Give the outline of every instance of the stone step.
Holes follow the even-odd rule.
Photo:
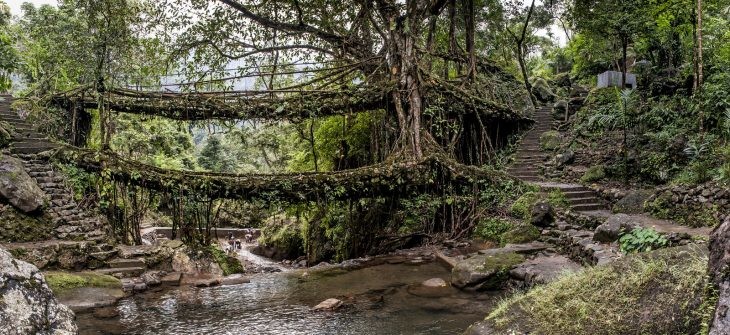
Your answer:
[[[535,182],[542,181],[542,178],[541,178],[537,176],[533,176],[521,175],[522,176],[515,175],[514,177],[524,181]]]
[[[93,252],[89,254],[90,256],[91,257],[97,260],[104,261],[113,257],[117,255],[118,251],[116,250],[112,250],[108,251],[103,251]]]
[[[138,259],[125,259],[120,258],[109,261],[108,264],[110,268],[146,268],[146,265],[142,260]]]
[[[100,274],[111,275],[118,278],[122,278],[137,277],[141,275],[145,272],[145,268],[139,267],[130,267],[128,268],[111,268],[95,270],[94,272]]]
[[[572,191],[563,191],[564,195],[569,199],[574,198],[595,197],[595,193],[591,190],[576,190]]]
[[[604,209],[606,208],[606,206],[602,204],[598,203],[588,203],[590,204],[586,204],[572,205],[570,206],[572,210],[579,211],[588,211]]]
[[[32,153],[38,153],[53,149],[56,147],[15,147],[15,146],[11,148],[11,152],[16,153],[21,153],[25,154]]]
[[[570,205],[587,204],[595,203],[599,203],[601,201],[594,196],[589,196],[591,197],[575,198],[568,198]]]

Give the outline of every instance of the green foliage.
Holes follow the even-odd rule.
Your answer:
[[[216,262],[220,267],[223,272],[224,277],[232,274],[243,273],[244,269],[240,261],[235,257],[228,255],[223,251],[216,246],[212,245],[207,248],[211,254]]]
[[[582,183],[583,182],[592,182],[599,181],[605,178],[606,176],[605,167],[602,165],[596,165],[598,166],[593,166],[591,167],[585,172],[581,178]]]
[[[194,157],[194,148],[191,134],[186,125],[181,123],[161,118],[143,119],[137,115],[121,114],[116,117],[116,130],[110,142],[110,147],[123,157],[166,169],[181,169],[194,170],[197,166]],[[92,137],[98,142],[98,132],[92,132]]]
[[[75,200],[80,201],[86,196],[95,192],[97,184],[99,180],[98,176],[74,165],[70,164],[60,164],[54,164],[63,174],[68,185],[73,189]]]
[[[354,117],[334,116],[319,120],[306,122],[300,126],[298,134],[293,134],[295,142],[299,142],[298,150],[293,153],[292,159],[289,163],[289,171],[313,171],[315,166],[311,143],[312,139],[309,133],[309,122],[314,122],[314,149],[317,159],[317,166],[320,171],[326,171],[339,170],[366,165],[373,162],[374,158],[371,152],[371,144],[374,126],[382,120],[384,113],[377,111],[364,113],[357,113]]]
[[[216,136],[210,136],[201,150],[198,159],[198,164],[204,169],[215,172],[233,172],[235,169],[234,162],[223,149],[220,139]]]
[[[495,217],[488,217],[490,218],[485,218],[479,221],[473,232],[473,236],[484,239],[489,241],[500,242],[502,239],[502,235],[511,229],[513,225],[509,220],[503,218]]]
[[[304,241],[301,222],[285,215],[280,214],[272,217],[267,220],[261,228],[261,235],[258,240],[260,244],[275,247],[285,253],[294,254],[303,254],[305,241]]]
[[[509,210],[510,215],[517,218],[526,220],[530,218],[532,208],[539,199],[539,194],[535,192],[527,192],[514,201]]]
[[[656,230],[649,228],[638,227],[627,233],[622,234],[619,241],[621,251],[625,253],[646,252],[668,246],[668,241],[664,236],[659,234]]]

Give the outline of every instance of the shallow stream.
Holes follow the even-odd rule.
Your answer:
[[[424,289],[419,283],[437,276],[448,281],[450,274],[445,268],[436,263],[413,265],[402,263],[380,265],[349,271],[334,269],[324,271],[306,270],[253,275],[249,284],[205,288],[182,287],[176,289],[138,295],[121,300],[118,307],[121,316],[111,319],[97,319],[91,314],[80,314],[78,319],[81,334],[460,334],[471,324],[484,318],[500,298],[494,293],[466,293],[452,288]],[[345,307],[335,312],[312,312],[311,307],[328,298],[345,300]]]

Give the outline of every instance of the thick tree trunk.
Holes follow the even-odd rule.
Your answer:
[[[524,59],[523,46],[522,42],[518,42],[517,46],[517,50],[518,62],[520,69],[524,82],[525,87],[528,95],[533,106],[533,108],[537,108],[537,102],[531,90],[532,88],[531,84],[530,84],[526,68],[525,60]]]
[[[414,36],[419,36],[418,25],[412,23],[420,19],[412,3],[410,3],[406,22],[395,23],[399,20],[393,15],[388,18],[394,29],[390,29],[389,54],[388,60],[390,69],[391,79],[398,83],[397,88],[391,94],[398,119],[400,131],[400,139],[399,144],[404,151],[412,153],[417,160],[423,157],[421,138],[421,119],[423,105],[421,87],[418,70],[418,59]],[[404,24],[411,29],[405,29]]]

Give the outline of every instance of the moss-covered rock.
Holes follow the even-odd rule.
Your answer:
[[[538,101],[545,103],[547,102],[551,102],[555,101],[556,97],[555,93],[553,92],[548,83],[545,79],[541,78],[537,78],[533,81],[532,86],[531,93],[536,97]]]
[[[11,206],[3,206],[6,208],[0,208],[0,242],[30,242],[51,239],[54,227],[52,222],[52,218],[48,215],[36,216],[31,216],[20,212]]]
[[[592,182],[601,180],[605,178],[606,176],[605,167],[602,165],[596,165],[598,166],[593,166],[588,169],[581,178],[582,183],[583,182]]]
[[[616,202],[613,207],[613,212],[618,213],[636,214],[643,213],[644,209],[644,204],[647,199],[653,194],[653,190],[638,190],[630,192]]]
[[[525,243],[529,242],[534,241],[539,238],[540,234],[540,230],[536,227],[531,224],[522,223],[516,225],[511,229],[503,234],[502,233],[501,240],[501,244],[516,244]]]
[[[8,146],[9,146],[12,141],[12,135],[13,133],[12,126],[8,123],[4,121],[0,121],[0,148],[4,148]]]
[[[555,131],[548,131],[540,134],[540,147],[545,150],[555,150],[559,148],[562,141],[562,137],[559,132]]]
[[[451,281],[453,286],[463,289],[470,290],[487,290],[498,289],[508,277],[508,272],[517,265],[525,261],[524,256],[508,249],[501,253],[499,249],[495,249],[493,253],[476,255],[466,259],[456,264],[452,270],[452,274]]]
[[[43,207],[44,203],[45,193],[40,189],[35,180],[30,177],[19,159],[6,155],[0,155],[0,196],[22,212],[29,213],[37,211]]]
[[[48,284],[55,294],[59,294],[74,289],[84,287],[109,288],[117,288],[121,289],[122,286],[120,280],[112,276],[90,272],[68,272],[52,271],[45,273],[45,277]]]
[[[552,283],[534,288],[526,293],[518,294],[503,302],[489,315],[485,321],[471,327],[466,334],[542,334],[546,335],[581,334],[698,334],[703,321],[703,312],[704,291],[707,284],[707,249],[696,246],[658,250],[654,252],[629,256],[608,265],[588,268],[581,272],[566,275]]]
[[[215,246],[210,246],[210,251],[213,257],[220,267],[223,272],[223,275],[227,276],[230,275],[244,272],[244,269],[240,261],[235,257],[229,255]]]
[[[520,219],[526,220],[530,218],[531,210],[532,206],[540,199],[539,193],[533,192],[526,192],[521,196],[510,206],[509,211],[510,215]]]

